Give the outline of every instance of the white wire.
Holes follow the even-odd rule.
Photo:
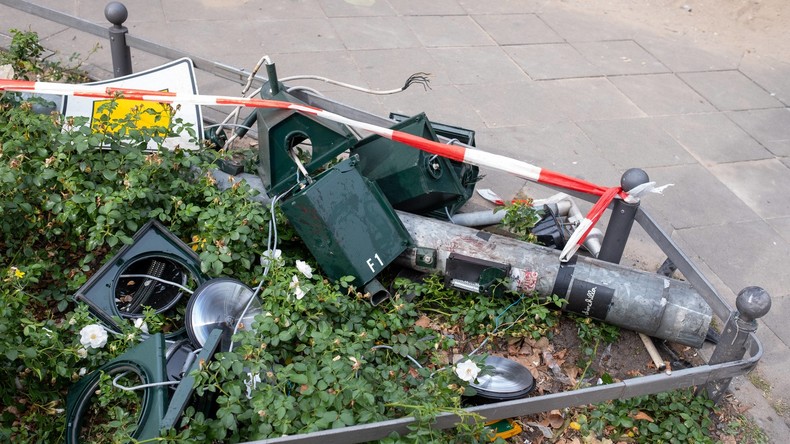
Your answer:
[[[128,372],[123,372],[118,375],[113,379],[112,383],[114,387],[121,389],[125,391],[134,391],[146,388],[153,387],[169,385],[175,385],[180,383],[182,381],[166,381],[157,383],[153,383],[143,384],[135,386],[129,387],[121,385],[117,382],[121,377],[125,376]]]
[[[297,183],[290,188],[285,192],[279,195],[274,196],[270,204],[270,211],[269,232],[267,242],[267,251],[275,252],[278,241],[275,206],[278,200],[292,191],[299,184]],[[260,281],[241,313],[236,322],[232,333],[231,338],[237,333],[240,325],[251,305],[253,300],[256,298],[261,289],[269,270],[270,266],[273,262],[274,258],[272,257],[264,268]],[[234,343],[232,341],[229,347],[229,352],[233,350]]]
[[[247,130],[251,130],[251,127],[239,124],[221,123],[220,124],[216,124],[210,125],[203,127],[206,129],[208,129],[216,127],[223,127],[221,128],[230,127],[243,128]]]
[[[407,354],[403,355],[414,363],[418,368],[422,369],[423,367],[416,359],[411,356]],[[385,345],[379,345],[377,346],[371,347],[371,350],[386,349],[394,351],[393,347]]]
[[[283,82],[295,80],[316,80],[335,85],[358,91],[376,95],[389,95],[398,93],[403,91],[406,88],[401,88],[382,91],[374,90],[367,88],[330,79],[322,76],[312,75],[296,75],[294,76],[286,77],[279,80]]]
[[[294,86],[286,89],[286,92],[291,92],[297,90],[302,90],[307,91],[316,95],[323,97],[325,95],[313,88],[308,87],[304,86]]]
[[[193,294],[193,290],[189,289],[189,288],[177,283],[160,278],[155,276],[144,274],[127,274],[123,275],[120,275],[119,278],[141,277],[153,280],[166,284],[178,287],[190,294]]]

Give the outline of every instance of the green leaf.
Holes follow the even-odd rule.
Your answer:
[[[306,375],[302,374],[292,374],[289,376],[289,380],[297,384],[308,384],[308,379]]]
[[[214,275],[219,275],[221,274],[224,267],[223,263],[218,260],[211,263],[211,269]]]

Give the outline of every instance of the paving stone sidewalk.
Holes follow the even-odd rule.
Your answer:
[[[370,96],[319,83],[305,83],[340,101],[377,113],[425,111],[431,119],[476,129],[479,147],[607,185],[617,184],[624,169],[643,167],[658,184],[675,183],[663,196],[650,196],[643,203],[733,307],[736,293],[747,285],[762,285],[773,297],[773,309],[760,323],[758,334],[767,350],[755,373],[770,383],[770,392],[762,393],[740,379],[734,386],[737,397],[756,406],[751,410],[758,422],[780,443],[788,434],[790,382],[785,376],[789,358],[790,330],[786,326],[790,305],[790,63],[728,48],[701,48],[682,37],[652,33],[604,15],[591,15],[551,1],[395,0],[130,0],[127,25],[132,35],[230,65],[249,69],[266,53],[277,63],[280,75],[317,74],[377,89],[398,88],[409,74],[420,71],[433,73],[431,90],[414,87],[397,96]],[[112,77],[108,41],[0,5],[0,45],[7,46],[9,28],[29,28],[39,33],[46,47],[67,56],[76,51],[85,54],[99,42],[103,47],[89,58],[89,68],[97,77]],[[104,0],[40,0],[35,3],[104,25]],[[539,198],[550,193],[518,179],[490,173],[483,185],[508,198],[522,191]],[[642,266],[656,268],[664,258],[638,228],[626,254]],[[199,78],[202,93],[239,95],[239,86],[202,73]],[[163,59],[133,50],[133,64],[138,71],[163,63]]]

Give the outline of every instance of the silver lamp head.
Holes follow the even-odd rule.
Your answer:
[[[256,315],[261,313],[260,301],[255,298],[251,303],[245,314],[243,312],[254,293],[249,287],[237,280],[229,278],[216,278],[205,282],[195,290],[188,303],[186,313],[186,328],[188,336],[193,343],[202,347],[213,329],[219,329],[223,330],[220,351],[229,351],[234,329],[239,320],[244,328],[249,328],[252,324]],[[243,329],[240,325],[239,331]]]

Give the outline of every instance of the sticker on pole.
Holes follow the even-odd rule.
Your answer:
[[[62,114],[67,117],[89,117],[89,125],[94,133],[122,135],[132,129],[153,130],[150,135],[157,139],[164,138],[162,146],[169,149],[179,148],[194,150],[200,147],[186,128],[191,128],[197,138],[202,135],[202,113],[199,105],[189,104],[181,104],[177,101],[170,104],[148,101],[128,100],[121,97],[112,100],[75,96],[66,96],[63,101]],[[188,58],[182,58],[172,62],[144,71],[126,76],[87,84],[117,88],[141,89],[172,93],[179,95],[197,95],[198,90],[192,61]],[[185,125],[177,134],[168,136],[164,131],[174,123],[177,118]],[[158,142],[152,139],[148,143],[147,150],[157,150]]]

